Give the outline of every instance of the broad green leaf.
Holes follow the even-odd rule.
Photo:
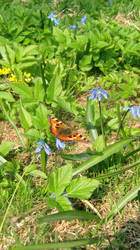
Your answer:
[[[84,171],[90,168],[91,167],[95,166],[97,163],[101,162],[106,159],[110,156],[120,151],[123,147],[124,146],[133,140],[131,139],[125,139],[120,141],[116,143],[115,143],[112,145],[107,147],[104,151],[103,153],[102,151],[102,155],[96,156],[91,157],[90,159],[86,161],[77,168],[73,170],[73,176],[75,176],[75,175]]]
[[[49,193],[53,193],[57,196],[62,194],[64,191],[64,190],[69,183],[70,183],[72,176],[72,167],[69,163],[69,165],[67,165],[56,170],[56,172],[52,173],[49,177],[48,181],[48,185],[47,188]]]
[[[44,217],[40,217],[38,220],[39,224],[50,223],[57,220],[65,220],[69,221],[77,219],[80,220],[94,220],[99,221],[99,219],[95,214],[89,213],[88,213],[84,211],[74,210],[76,211],[66,211],[50,215]]]
[[[5,51],[8,61],[11,66],[15,63],[15,52],[9,45],[5,45]]]
[[[140,184],[136,186],[130,191],[120,200],[119,200],[116,204],[112,209],[110,212],[107,217],[107,221],[111,220],[126,204],[127,206],[127,203],[131,201],[137,197],[138,196],[138,192],[140,189]]]
[[[81,58],[83,59],[80,59],[79,63],[79,67],[84,71],[86,71],[91,70],[92,66],[91,62],[92,60],[92,55],[85,55]]]
[[[14,146],[14,143],[12,142],[2,142],[4,143],[0,144],[0,154],[1,154],[5,156],[6,156]]]
[[[58,41],[60,43],[65,43],[66,39],[63,31],[60,29],[56,27],[53,27],[53,35],[57,42]]]
[[[62,87],[60,79],[60,76],[58,75],[54,75],[54,77],[52,77],[51,82],[50,80],[49,86],[47,90],[47,98],[50,100],[48,101],[54,100],[58,97],[56,96],[60,96],[62,91]]]
[[[35,79],[34,82],[34,98],[39,101],[42,102],[43,102],[45,94],[45,93],[42,82],[41,83],[41,78],[37,78],[39,79]]]
[[[48,113],[46,106],[43,104],[39,104],[38,108],[36,110],[36,116],[32,117],[32,122],[34,127],[37,129],[41,130],[46,129],[46,128],[48,125],[47,115]]]
[[[17,248],[13,248],[13,250],[38,250],[55,249],[63,249],[61,248],[68,249],[81,249],[78,247],[80,247],[92,244],[97,244],[97,238],[93,239],[88,239],[76,240],[59,242],[55,243],[56,242],[50,243],[49,243],[42,245],[23,246],[18,246]]]
[[[15,92],[17,94],[26,99],[34,100],[33,99],[33,91],[32,87],[30,87],[25,83],[11,83],[10,85]]]
[[[10,92],[0,91],[0,99],[4,99],[9,102],[15,102],[15,101],[11,93]]]
[[[85,177],[81,177],[77,178],[73,180],[72,181],[70,185],[66,188],[66,190],[68,197],[73,197],[82,199],[86,199],[90,198],[90,197],[93,192],[99,185],[99,181],[97,180]]]
[[[60,208],[58,206],[57,208],[59,212],[61,211],[65,211],[72,210],[72,206],[70,200],[66,197],[63,195],[56,197],[56,202],[59,204]]]
[[[92,100],[88,100],[87,103],[86,111],[87,117],[87,122],[88,130],[90,131],[91,135],[92,141],[96,141],[96,140],[98,136],[97,129],[96,131],[95,124],[95,113],[94,109],[95,111],[95,106],[92,102]]]
[[[32,122],[30,113],[21,105],[20,108],[20,116],[19,116],[22,127],[25,129],[26,132],[32,125]]]

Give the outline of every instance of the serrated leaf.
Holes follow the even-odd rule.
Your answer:
[[[64,190],[69,183],[70,183],[72,176],[72,167],[69,163],[69,165],[67,165],[56,170],[57,171],[53,173],[49,176],[47,190],[50,192],[48,193],[53,193],[57,196],[62,194],[64,191]]]
[[[94,190],[99,186],[99,181],[94,179],[92,179],[85,177],[79,177],[79,178],[72,180],[71,184],[66,188],[66,190],[68,197],[73,197],[83,199],[88,199],[91,195]]]
[[[33,100],[34,100],[33,95],[33,88],[28,86],[27,84],[23,83],[11,83],[10,85],[15,92],[17,94],[26,99]]]
[[[4,99],[9,102],[15,102],[15,101],[11,93],[10,92],[0,91],[0,99]]]

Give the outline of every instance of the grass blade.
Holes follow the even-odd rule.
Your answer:
[[[130,191],[118,202],[117,203],[112,209],[108,215],[107,217],[107,221],[111,220],[127,203],[131,201],[138,196],[138,192],[140,189],[140,184],[139,184]]]

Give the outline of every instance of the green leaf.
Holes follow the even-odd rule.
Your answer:
[[[55,192],[54,193],[56,196],[61,195],[66,187],[70,182],[72,177],[72,167],[71,164],[67,165],[56,170],[57,171],[53,173],[49,176],[47,190],[51,193]]]
[[[95,166],[97,163],[101,162],[106,159],[110,156],[120,151],[123,147],[124,146],[133,140],[131,139],[125,139],[120,141],[116,143],[115,143],[112,145],[107,147],[104,151],[103,153],[102,151],[102,155],[96,156],[91,157],[91,158],[82,164],[76,169],[74,169],[73,174],[74,177],[75,175],[80,173],[90,168],[91,167]]]
[[[38,130],[34,129],[30,129],[23,135],[29,138],[38,139],[40,138],[40,134]]]
[[[19,116],[21,124],[25,130],[26,131],[32,126],[32,122],[30,113],[25,110],[21,104],[20,109],[20,116]]]
[[[53,35],[56,41],[60,43],[65,43],[66,39],[63,31],[57,27],[53,27]]]
[[[25,83],[11,83],[10,85],[15,92],[17,94],[26,99],[33,100],[33,91],[32,87],[30,87]]]
[[[0,99],[5,99],[7,101],[11,102],[15,102],[15,101],[11,93],[10,92],[0,91]]]
[[[0,165],[1,165],[7,162],[0,154]]]
[[[12,142],[3,142],[0,146],[0,153],[5,156],[7,155],[14,146],[14,143]]]
[[[91,213],[88,213],[84,211],[74,210],[76,211],[66,211],[50,215],[39,218],[38,221],[39,224],[50,223],[52,223],[54,221],[61,220],[65,220],[69,221],[77,219],[80,220],[94,220],[99,221],[99,218],[95,215]]]
[[[12,48],[11,49],[9,45],[5,45],[5,50],[6,56],[8,60],[10,66],[12,66],[15,62],[15,52]]]
[[[59,212],[64,211],[72,210],[72,206],[68,198],[62,195],[57,197],[56,198],[56,202],[59,204],[60,208],[59,207],[55,207],[57,208]]]
[[[61,97],[63,96],[58,96],[56,100],[58,105],[59,106],[65,110],[66,111],[73,114],[78,115],[78,105],[75,105],[77,104],[73,101],[71,101],[67,100],[65,96]]]
[[[67,249],[74,248],[81,249],[78,247],[92,244],[96,244],[97,242],[97,238],[95,239],[89,239],[77,240],[55,243],[48,243],[43,245],[39,245],[25,246],[18,246],[17,248],[13,248],[13,250],[25,250],[23,249],[30,250],[38,250],[55,249],[63,249],[61,248]]]
[[[79,177],[79,178],[72,180],[71,184],[66,188],[66,190],[68,197],[73,197],[82,199],[86,199],[90,198],[90,197],[93,192],[99,185],[99,181],[85,177]]]
[[[43,89],[43,84],[41,80],[41,78],[38,78],[34,80],[34,85],[35,83],[34,90],[34,98],[38,101],[43,102],[45,94],[44,87]]]
[[[92,157],[93,155],[94,154],[85,153],[81,153],[79,154],[61,154],[61,157],[68,160],[79,161],[87,160],[88,159]]]
[[[29,174],[35,177],[46,179],[47,179],[47,177],[45,173],[39,170],[33,170],[32,172],[31,170]]]
[[[48,112],[46,106],[44,104],[40,104],[37,109],[36,112],[36,116],[32,117],[32,122],[35,128],[41,130],[46,129],[46,128],[48,124],[47,116]]]
[[[50,80],[49,86],[47,90],[47,99],[49,99],[49,101],[56,100],[57,96],[60,96],[62,91],[62,87],[60,79],[60,76],[58,75],[54,75],[54,77],[52,77],[51,82]]]
[[[84,71],[88,71],[92,69],[92,64],[91,63],[92,59],[92,55],[84,55],[80,61],[79,60],[79,65],[80,69]]]
[[[126,204],[134,199],[138,196],[138,192],[140,189],[140,184],[136,186],[130,191],[120,200],[116,203],[116,204],[112,209],[108,215],[107,217],[107,221],[111,220]]]
[[[86,111],[87,117],[87,122],[88,130],[90,131],[92,140],[93,142],[96,141],[96,140],[98,136],[97,129],[96,131],[95,124],[95,106],[92,102],[92,100],[88,100],[87,103]]]

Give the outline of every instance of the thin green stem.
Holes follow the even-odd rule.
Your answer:
[[[101,103],[99,100],[99,108],[100,118],[101,128],[103,139],[104,147],[106,148],[107,145],[106,144],[105,136],[104,131],[103,121],[102,116]]]
[[[46,168],[47,156],[44,150],[42,150],[41,153],[41,160],[42,170],[45,174],[46,172]]]
[[[123,123],[126,116],[129,111],[128,109],[123,115],[122,119],[120,123],[120,125],[117,132],[116,139],[118,138],[119,133],[122,128]],[[123,130],[123,132],[124,132],[124,131]]]
[[[22,138],[18,130],[18,129],[14,123],[10,118],[6,110],[2,101],[0,103],[2,110],[6,117],[9,122],[15,130],[17,134],[17,136],[18,136],[21,143],[24,148],[26,148],[26,147]]]
[[[0,226],[0,234],[2,232],[3,226],[5,221],[10,207],[13,201],[15,195],[22,180],[25,174],[25,173],[24,171],[18,183],[17,184],[15,189],[13,193],[10,201],[4,216],[2,222]]]

